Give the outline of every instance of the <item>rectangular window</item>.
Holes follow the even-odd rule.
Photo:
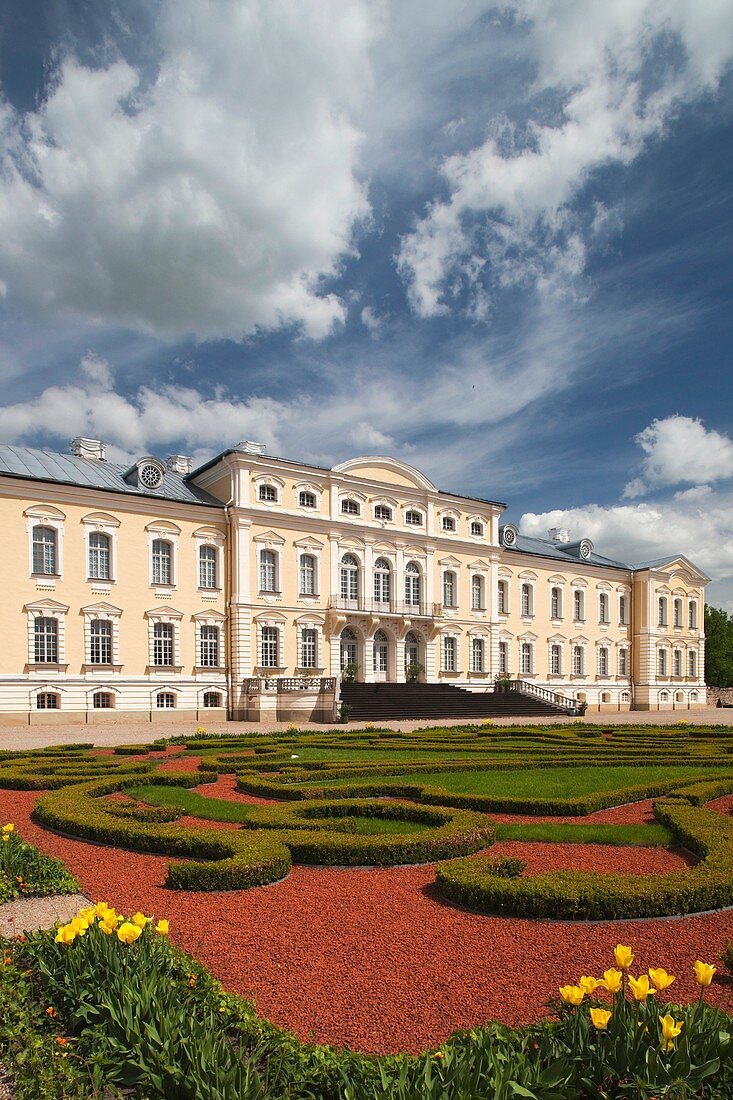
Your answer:
[[[213,626],[201,626],[200,631],[200,662],[202,667],[219,667],[219,631],[217,627]]]
[[[508,673],[508,643],[504,641],[499,641],[499,673],[503,675]]]
[[[311,555],[303,554],[300,559],[300,595],[314,595],[316,591],[315,580],[315,558]]]
[[[552,644],[550,655],[550,671],[552,675],[561,675],[561,648],[559,644]]]
[[[112,623],[108,620],[95,620],[90,623],[90,664],[112,665]]]
[[[154,539],[152,545],[152,584],[168,585],[172,583],[172,544],[166,540],[158,539]]]
[[[508,606],[507,595],[507,585],[506,581],[498,581],[498,613],[506,615]]]
[[[600,647],[598,653],[598,672],[599,676],[608,676],[608,649],[604,647]]]
[[[98,532],[90,532],[88,546],[89,559],[88,566],[88,574],[90,579],[101,579],[108,580],[111,576],[110,549],[110,539],[108,535]]]
[[[599,597],[599,622],[603,624],[608,624],[610,620],[609,611],[609,596],[605,593],[601,593]]]
[[[211,546],[201,546],[199,552],[199,587],[205,589],[217,589],[217,552],[215,548]]]
[[[627,625],[626,610],[626,595],[619,595],[619,625]]]
[[[531,587],[527,584],[523,584],[521,590],[521,612],[522,616],[531,616],[532,610]]]
[[[625,649],[620,649],[618,656],[618,672],[619,676],[627,677],[628,673],[628,651]]]
[[[301,667],[305,669],[315,669],[317,666],[317,652],[316,629],[308,628],[301,631]]]
[[[483,672],[485,668],[484,661],[484,652],[485,648],[483,639],[474,637],[472,640],[471,653],[471,668],[472,672]]]
[[[658,601],[658,625],[661,627],[666,627],[668,622],[667,617],[667,599],[661,596]]]
[[[584,595],[582,591],[576,588],[573,595],[573,603],[574,621],[584,621]]]
[[[658,675],[661,677],[667,677],[667,651],[661,648],[658,652]]]
[[[583,676],[585,664],[584,659],[584,650],[582,646],[573,646],[573,653],[572,661],[573,669],[573,675],[578,676]]]
[[[174,666],[174,629],[173,624],[156,622],[153,629],[153,666]]]
[[[32,547],[33,573],[44,575],[57,575],[57,537],[55,529],[42,526],[33,527]]]
[[[454,572],[445,572],[443,575],[443,604],[447,607],[456,607],[455,576]]]
[[[261,663],[263,667],[274,668],[279,667],[279,633],[277,628],[273,627],[263,627],[261,639],[262,658]]]
[[[551,591],[551,619],[559,619],[561,616],[561,598],[560,589],[554,586]]]
[[[693,630],[697,628],[697,606],[695,602],[690,602],[689,607],[689,629]]]
[[[673,622],[675,627],[682,627],[682,599],[675,599],[673,606]]]
[[[456,639],[452,637],[446,637],[443,641],[443,667],[445,672],[456,672]]]
[[[34,663],[53,664],[58,664],[58,620],[54,618],[37,618],[34,622]]]
[[[522,675],[527,675],[532,673],[532,648],[530,643],[524,642],[521,646],[521,671]]]
[[[471,588],[472,610],[483,610],[483,578],[477,575],[472,576]]]
[[[276,592],[276,556],[274,551],[266,550],[260,551],[260,590],[264,592]]]
[[[696,652],[692,650],[688,652],[688,676],[692,678],[697,678],[697,656]]]

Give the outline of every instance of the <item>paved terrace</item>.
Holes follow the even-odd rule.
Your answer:
[[[204,725],[209,733],[241,734],[265,733],[286,730],[291,722],[252,723],[230,722],[199,723],[194,718],[177,721],[155,722],[146,721],[134,722],[121,718],[119,722],[107,721],[102,725],[81,723],[37,726],[24,725],[0,726],[0,750],[41,748],[83,741],[101,747],[143,743],[162,737],[194,734],[198,725]],[[692,711],[637,711],[620,713],[588,714],[586,719],[589,723],[607,726],[643,724],[671,725],[683,720],[693,725],[718,725],[733,726],[733,708],[707,707]],[[577,719],[559,716],[555,717],[491,719],[493,725],[568,725]],[[419,719],[381,723],[379,728],[389,728],[408,732],[418,729],[445,727],[445,721]],[[307,723],[303,728],[311,733],[334,728],[334,724]],[[339,729],[349,730],[363,729],[364,721],[337,725]]]

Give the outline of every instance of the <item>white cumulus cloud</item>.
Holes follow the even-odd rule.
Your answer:
[[[713,482],[733,477],[733,440],[713,429],[707,429],[700,419],[677,415],[662,419],[656,419],[636,436],[635,440],[645,453],[641,476],[630,481],[625,488],[624,495],[628,500],[646,495],[649,491],[684,484],[701,487]],[[685,499],[698,499],[689,495],[689,491]]]
[[[324,337],[345,315],[344,303],[321,287],[323,279],[336,273],[343,257],[353,250],[354,224],[369,212],[365,189],[356,174],[362,137],[352,118],[370,84],[369,49],[379,32],[379,9],[369,0],[175,0],[162,0],[155,25],[157,69],[152,79],[123,59],[91,68],[67,54],[51,77],[46,98],[37,109],[22,116],[0,101],[0,278],[13,308],[29,308],[42,317],[78,318],[145,331],[164,337],[237,337],[260,330],[295,324],[311,337]]]

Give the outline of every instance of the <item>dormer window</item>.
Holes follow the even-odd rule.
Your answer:
[[[446,532],[455,532],[456,528],[456,522],[455,517],[446,515],[442,517],[442,530]]]
[[[359,504],[355,500],[347,498],[342,500],[341,505],[341,510],[342,514],[351,515],[360,515],[360,509]]]
[[[477,537],[483,537],[484,533],[484,525],[479,521],[472,521],[470,525],[470,532],[472,536]]]
[[[405,524],[413,526],[422,526],[422,515],[419,511],[413,510],[408,510],[405,514]]]
[[[386,522],[391,522],[393,516],[392,509],[386,505],[380,504],[375,506],[374,513],[375,520]]]
[[[163,478],[163,473],[158,466],[151,463],[146,463],[139,468],[138,473],[138,480],[140,484],[147,488],[153,489],[157,488],[162,484]]]
[[[315,509],[317,506],[317,501],[315,493],[304,490],[299,492],[298,502],[300,507]]]
[[[277,494],[277,490],[274,486],[267,484],[260,484],[258,491],[258,498],[260,502],[276,503],[278,498]]]

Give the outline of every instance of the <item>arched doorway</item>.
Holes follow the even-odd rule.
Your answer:
[[[347,665],[358,666],[358,640],[354,631],[347,626],[342,632],[340,638],[340,666],[342,673]]]
[[[373,642],[373,665],[374,679],[377,681],[386,681],[388,678],[389,666],[389,644],[387,636],[383,630],[377,630],[374,635]]]
[[[408,679],[411,667],[417,666],[423,664],[421,660],[421,645],[419,636],[415,632],[411,631],[405,635],[405,678]]]

